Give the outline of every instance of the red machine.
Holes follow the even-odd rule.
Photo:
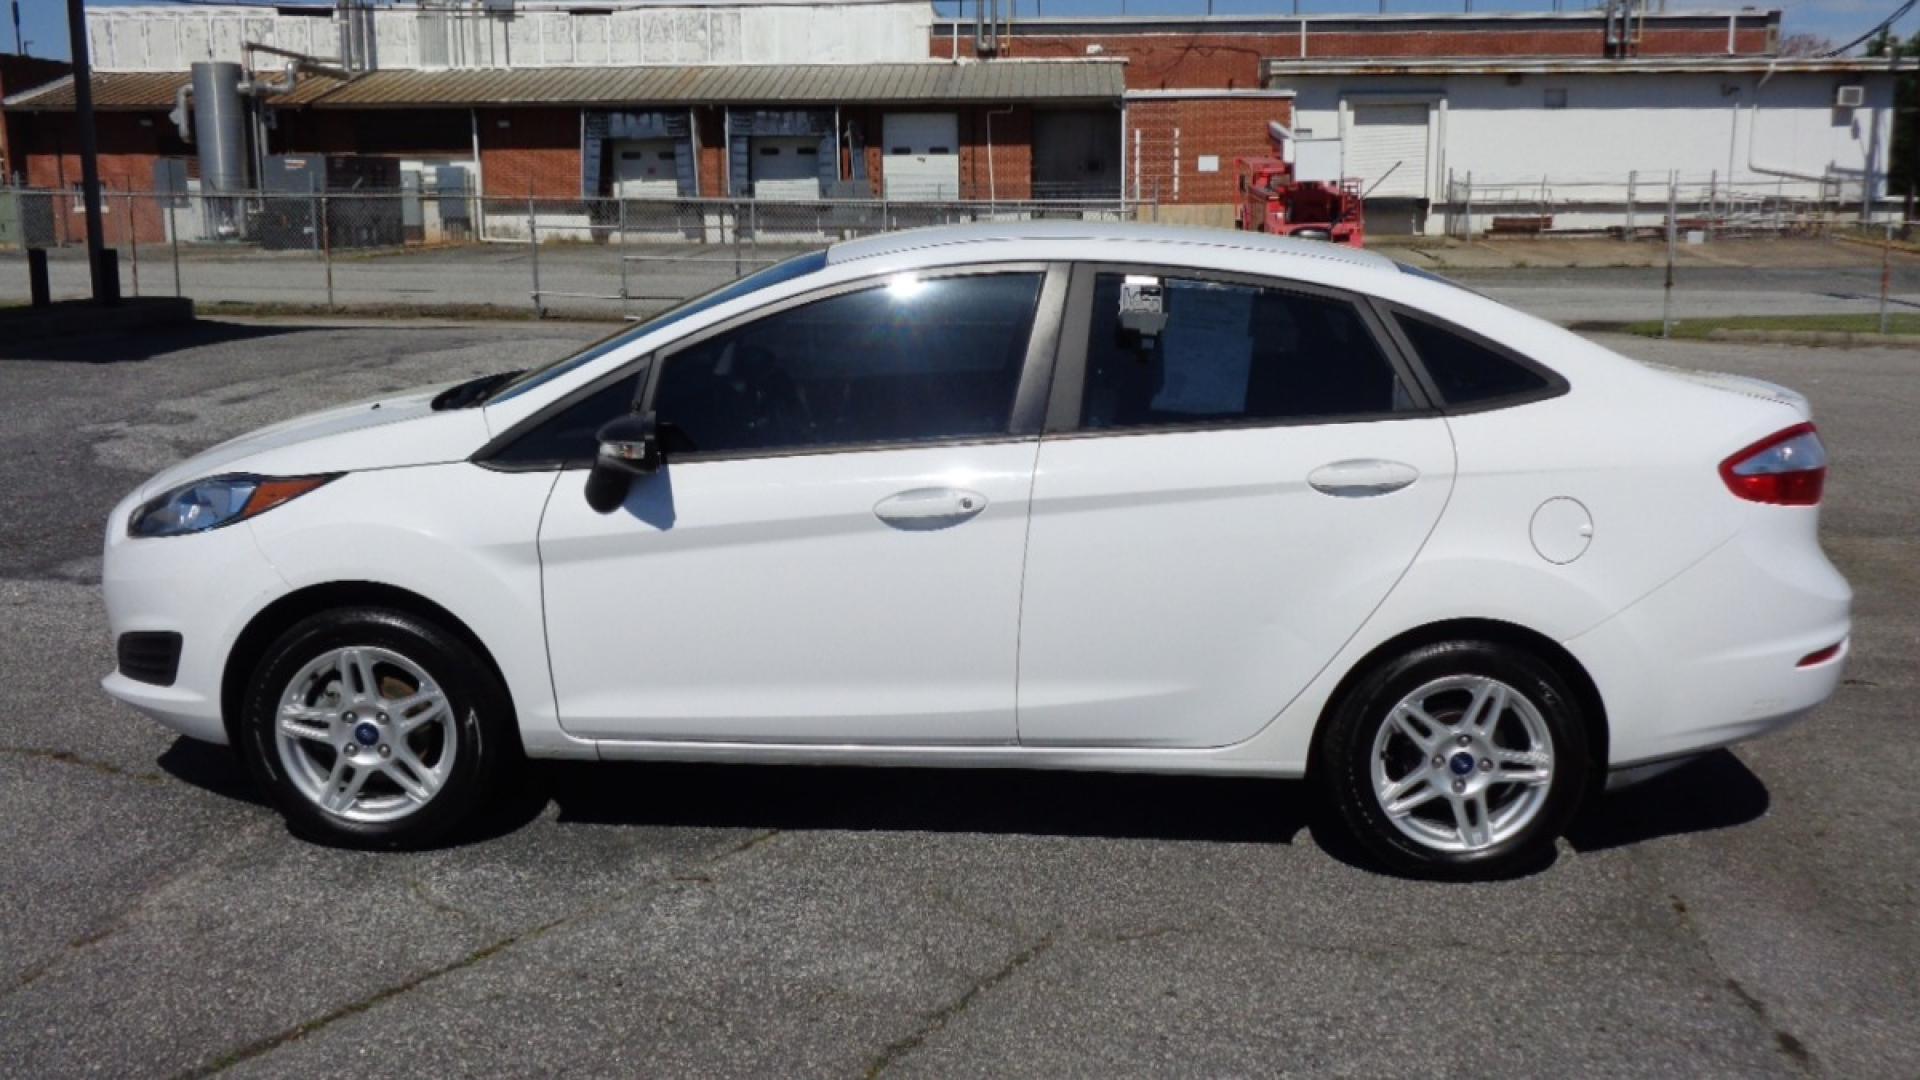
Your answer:
[[[1336,183],[1295,180],[1294,165],[1286,160],[1285,147],[1293,133],[1277,122],[1269,122],[1268,135],[1275,151],[1272,157],[1236,158],[1241,198],[1236,211],[1236,228],[1333,242],[1358,248],[1364,245],[1363,200],[1358,179],[1342,179]]]

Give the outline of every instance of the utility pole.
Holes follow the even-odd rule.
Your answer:
[[[26,44],[22,32],[19,0],[11,0],[11,8],[12,24],[15,41],[15,50],[17,54],[23,56],[27,55]]]
[[[91,76],[87,33],[84,18],[84,0],[66,0],[79,138],[89,264],[93,298],[98,303],[112,303],[118,299],[117,267],[108,266],[109,257],[104,247],[96,132],[91,89]]]

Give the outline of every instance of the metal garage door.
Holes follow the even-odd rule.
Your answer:
[[[888,198],[898,200],[950,200],[959,198],[959,157],[957,113],[899,113],[883,117],[884,148],[882,171]]]
[[[615,197],[627,199],[670,199],[679,196],[675,138],[621,140],[613,144],[613,192]]]
[[[1111,198],[1120,195],[1121,155],[1121,133],[1114,108],[1078,110],[1037,110],[1033,116],[1032,161],[1032,186],[1035,197],[1086,198]]]
[[[1370,198],[1427,198],[1428,107],[1425,103],[1354,105],[1345,139],[1345,174],[1362,180],[1362,190],[1371,190]]]
[[[812,136],[756,136],[751,139],[751,167],[754,197],[761,199],[788,200],[816,200],[820,198],[820,138]]]

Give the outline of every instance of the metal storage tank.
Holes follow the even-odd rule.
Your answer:
[[[245,105],[239,90],[243,72],[240,64],[227,62],[196,62],[191,67],[195,141],[198,151],[202,184],[206,190],[217,192],[237,192],[248,189],[247,141],[245,131]]]

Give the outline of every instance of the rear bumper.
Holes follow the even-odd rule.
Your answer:
[[[1610,767],[1615,770],[1689,755],[1765,734],[1796,722],[1829,698],[1838,686],[1849,650],[1851,589],[1818,549],[1816,512],[1769,509],[1768,513],[1800,514],[1800,519],[1744,531],[1654,592],[1592,630],[1564,643],[1594,678],[1609,714]],[[1837,646],[1829,656],[1803,665],[1805,658]]]

